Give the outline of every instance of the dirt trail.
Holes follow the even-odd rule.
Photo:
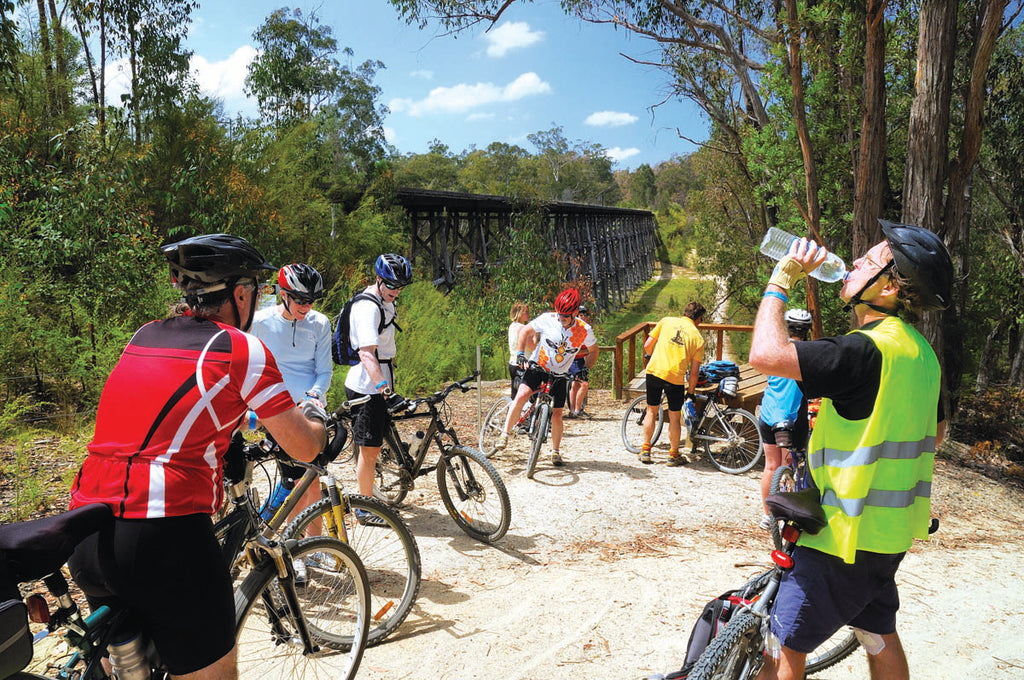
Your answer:
[[[759,516],[758,473],[729,477],[702,460],[687,468],[665,467],[666,450],[655,450],[656,465],[644,466],[624,450],[618,435],[622,405],[603,392],[591,392],[592,421],[568,421],[563,446],[568,465],[558,470],[545,455],[533,482],[524,478],[525,440],[521,440],[494,460],[512,496],[513,516],[509,534],[494,547],[477,543],[463,534],[443,511],[433,476],[421,478],[402,509],[421,546],[424,579],[416,607],[391,641],[366,653],[359,677],[370,679],[460,679],[638,678],[680,666],[690,628],[704,603],[733,586],[766,563],[770,540],[754,526]],[[1024,517],[1024,493],[940,461],[936,472],[934,507],[943,525],[933,540],[914,546],[898,576],[903,601],[898,623],[914,677],[936,679],[982,678],[996,680],[1024,677],[1024,649],[1019,632],[1024,626],[1024,562],[1018,530]],[[816,677],[831,680],[868,677],[862,651],[845,663]],[[476,392],[458,397],[456,415],[460,433],[475,428]],[[496,385],[485,390],[485,408],[502,390]]]

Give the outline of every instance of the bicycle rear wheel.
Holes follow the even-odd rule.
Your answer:
[[[709,644],[700,657],[689,675],[687,680],[747,680],[756,676],[763,662],[764,639],[761,630],[762,623],[760,618],[750,611],[741,611],[726,626]]]
[[[349,545],[354,548],[364,566],[370,586],[371,604],[371,622],[367,645],[373,646],[382,642],[399,627],[409,614],[417,596],[421,581],[421,559],[416,541],[405,522],[395,510],[376,499],[360,495],[347,495],[344,521]],[[327,515],[333,515],[333,507],[330,500],[325,498],[309,506],[288,525],[283,534],[285,538],[303,539],[313,524]],[[378,524],[360,522],[355,511],[361,511],[378,520]]]
[[[471,537],[484,542],[493,542],[503,537],[509,528],[511,516],[511,505],[507,490],[499,474],[491,462],[477,451],[456,444],[444,450],[436,469],[438,487],[444,506],[457,525]]]
[[[625,448],[632,453],[640,453],[644,439],[644,425],[648,414],[645,394],[635,398],[627,407],[621,422],[620,431]],[[652,446],[656,443],[661,433],[666,416],[664,406],[659,406],[657,413],[657,418],[652,436]]]
[[[369,625],[369,588],[363,567],[352,548],[336,539],[320,537],[299,541],[289,558],[308,558],[316,555],[316,566],[307,561],[307,584],[295,589],[299,609],[316,648],[307,653],[298,633],[296,613],[289,605],[272,560],[264,560],[238,587],[235,592],[239,679],[244,680],[265,680],[269,678],[329,677],[333,680],[349,680],[355,677],[364,651]]]
[[[406,481],[408,474],[400,464],[397,454],[388,438],[385,438],[375,466],[375,474],[373,488],[373,496],[390,505],[397,505],[403,501],[410,487]]]
[[[718,414],[705,414],[705,420],[708,424],[704,431],[692,436],[695,441],[702,441],[707,456],[721,471],[732,474],[739,474],[750,470],[759,460],[763,451],[762,441],[757,421],[754,416],[744,409],[730,408]]]
[[[545,403],[541,403],[537,408],[538,409],[533,429],[530,451],[527,463],[526,473],[527,479],[532,479],[538,462],[543,444],[546,439],[549,428],[551,415],[551,408],[549,404]]]
[[[501,396],[490,408],[484,418],[479,437],[479,450],[484,456],[489,458],[495,451],[498,438],[504,431],[505,424],[512,401],[509,396]]]

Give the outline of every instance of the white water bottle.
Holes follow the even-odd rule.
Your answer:
[[[765,255],[775,260],[779,260],[787,254],[793,241],[799,238],[775,227],[770,227],[760,245],[760,252]],[[827,283],[840,281],[845,278],[847,271],[845,263],[836,255],[829,250],[826,260],[817,268],[810,272],[810,276]]]

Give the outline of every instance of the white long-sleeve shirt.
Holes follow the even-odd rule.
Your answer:
[[[303,400],[308,392],[316,393],[323,400],[329,388],[333,371],[331,352],[331,323],[327,316],[312,309],[302,321],[286,320],[276,306],[257,311],[250,332],[262,340],[274,356],[290,394],[295,402]]]

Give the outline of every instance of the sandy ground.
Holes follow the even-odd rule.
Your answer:
[[[665,467],[666,449],[656,450],[656,465],[643,465],[623,448],[618,430],[623,405],[601,392],[591,398],[592,421],[568,421],[563,447],[567,465],[559,470],[544,456],[533,481],[525,479],[525,439],[494,459],[511,495],[513,514],[510,532],[494,546],[480,544],[462,533],[443,510],[433,475],[422,477],[401,508],[420,545],[424,579],[414,611],[390,641],[366,652],[359,676],[366,679],[458,679],[639,678],[681,666],[689,631],[705,602],[741,582],[767,563],[771,538],[755,526],[759,516],[758,471],[736,476],[724,475],[703,459],[686,468]],[[1019,528],[1024,517],[1024,492],[940,461],[935,478],[934,509],[942,524],[938,535],[913,547],[898,575],[903,604],[898,623],[914,678],[1024,679],[1024,565]],[[457,399],[456,418],[464,443],[475,440],[476,391]],[[868,677],[863,651],[815,677],[831,680]],[[483,391],[485,408],[501,391],[493,385]]]

